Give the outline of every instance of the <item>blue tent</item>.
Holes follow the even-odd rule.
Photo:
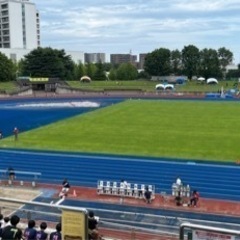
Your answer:
[[[177,84],[183,84],[185,81],[185,79],[183,78],[177,78],[176,81]]]

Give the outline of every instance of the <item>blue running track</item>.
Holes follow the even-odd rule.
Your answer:
[[[4,170],[11,166],[18,171],[41,172],[42,176],[37,180],[43,183],[52,183],[61,184],[63,178],[67,177],[72,185],[79,185],[91,187],[96,187],[98,180],[120,181],[121,179],[125,179],[129,182],[136,183],[155,184],[157,194],[163,191],[171,195],[171,186],[176,177],[180,176],[183,182],[198,190],[202,197],[224,199],[238,201],[240,200],[240,187],[239,183],[240,175],[240,166],[233,164],[224,164],[213,162],[207,162],[195,161],[180,159],[152,158],[106,155],[99,155],[80,153],[73,153],[53,152],[0,149],[0,169]],[[66,199],[63,204],[68,205],[95,209],[96,213],[103,219],[120,219],[124,216],[124,220],[128,219],[135,222],[135,226],[144,223],[152,221],[160,226],[179,226],[180,218],[187,218],[197,222],[198,220],[211,221],[217,220],[221,223],[227,222],[233,224],[237,224],[240,218],[230,217],[223,217],[214,215],[206,214],[151,209],[138,207],[134,208],[121,205],[107,204],[92,202],[77,201]],[[1,114],[0,123],[0,127],[6,137],[11,135],[13,127],[17,126],[21,131],[29,130],[62,119],[93,110],[93,108],[78,108],[62,109],[64,108],[51,109],[19,108],[19,101],[11,100],[13,101],[1,101],[0,108]],[[114,103],[117,103],[125,99],[94,99],[94,102],[100,103],[100,107],[104,107]],[[46,196],[35,199],[37,201],[50,202],[51,196]],[[122,212],[121,214],[117,213],[114,217],[112,213],[107,215],[103,210],[105,209]],[[168,216],[165,220],[161,217],[161,221],[153,217],[145,217],[150,214],[158,216]],[[133,218],[122,213],[124,212],[137,213]],[[21,100],[21,103],[29,103],[29,100]],[[25,176],[25,180],[33,180],[28,177]],[[42,99],[42,103],[50,101]],[[63,99],[60,101],[71,101],[68,99]],[[59,103],[59,99],[55,100],[51,100]],[[24,207],[28,209],[32,207],[28,206]],[[34,103],[39,102],[38,98]]]
[[[81,185],[91,187],[96,187],[98,180],[120,181],[121,179],[125,179],[129,182],[136,183],[154,184],[158,193],[164,191],[170,194],[172,182],[175,181],[176,176],[180,176],[183,182],[190,185],[193,189],[197,189],[200,193],[202,197],[224,199],[239,201],[240,197],[239,193],[240,189],[239,181],[240,177],[240,166],[231,164],[223,164],[195,162],[180,160],[149,158],[142,158],[122,156],[80,154],[74,153],[70,154],[59,152],[38,152],[18,150],[1,150],[0,151],[0,169],[7,169],[10,165],[19,171],[28,171],[41,172],[42,176],[38,181],[56,183],[60,184],[63,178],[67,177],[73,185]]]

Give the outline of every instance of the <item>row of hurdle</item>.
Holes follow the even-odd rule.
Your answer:
[[[173,183],[172,186],[172,196],[186,197],[190,197],[191,193],[191,190],[190,185],[178,185],[175,183]]]
[[[154,185],[142,184],[132,183],[112,181],[107,181],[99,180],[97,184],[97,193],[100,194],[108,195],[121,196],[127,197],[142,198],[144,197],[144,194],[147,188],[151,193],[151,198],[154,199],[155,197],[155,187]]]

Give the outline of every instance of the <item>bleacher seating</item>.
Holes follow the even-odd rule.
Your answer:
[[[143,198],[146,187],[148,187],[149,191],[153,194],[151,194],[151,199],[154,199],[155,197],[155,186],[153,185],[142,184],[134,183],[129,183],[125,184],[124,182],[108,181],[99,180],[97,184],[97,192],[100,196],[101,194],[108,195],[112,195],[124,197]]]

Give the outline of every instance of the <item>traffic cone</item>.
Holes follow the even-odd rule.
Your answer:
[[[75,190],[73,192],[73,197],[77,197],[77,194]]]

